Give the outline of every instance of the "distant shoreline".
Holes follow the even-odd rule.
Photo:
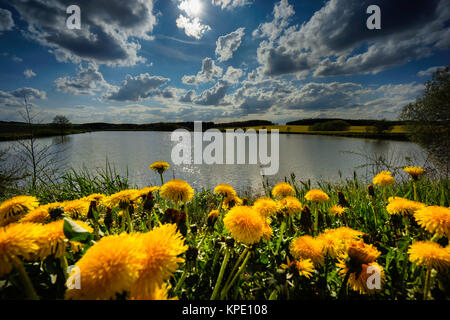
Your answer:
[[[384,140],[409,141],[408,137],[405,132],[390,132],[378,134],[377,133],[363,132],[364,126],[356,126],[352,127],[353,131],[316,131],[300,130],[297,128],[302,126],[283,126],[291,128],[291,130],[286,129],[281,126],[268,126],[248,127],[216,128],[222,131],[229,129],[241,129],[245,130],[253,129],[257,131],[265,128],[269,132],[273,129],[278,129],[280,134],[293,134],[334,136],[343,137]],[[170,132],[174,130],[141,129],[140,130],[125,128],[121,129],[116,128],[112,129],[84,130],[74,130],[68,131],[63,134],[54,132],[42,131],[36,130],[34,136],[37,138],[53,137],[95,132]],[[11,141],[27,139],[31,135],[21,132],[6,132],[0,133],[0,141]],[[192,132],[191,128],[184,128]]]

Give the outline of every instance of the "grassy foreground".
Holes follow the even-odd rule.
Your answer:
[[[449,217],[449,180],[431,181],[424,177],[415,182],[394,180],[381,176],[373,183],[394,184],[369,188],[355,178],[339,183],[319,183],[319,190],[312,189],[311,183],[291,179],[274,187],[265,186],[266,199],[240,198],[229,185],[221,185],[195,194],[187,183],[179,180],[169,181],[160,188],[129,189],[126,179],[106,173],[101,177],[72,172],[60,184],[39,191],[38,198],[31,196],[10,199],[0,204],[0,299],[168,299],[172,298],[201,300],[214,299],[411,299],[448,299],[450,295],[450,252],[448,244]],[[426,244],[435,251],[416,249],[417,244]],[[439,213],[429,215],[431,208],[438,208]],[[66,274],[69,265],[77,266]],[[163,183],[163,167],[159,173]],[[426,224],[423,217],[434,223]],[[369,266],[375,271],[368,273]],[[392,197],[403,197],[396,201]]]

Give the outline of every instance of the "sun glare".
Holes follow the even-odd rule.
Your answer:
[[[186,0],[182,2],[179,7],[180,9],[185,11],[189,16],[197,16],[201,14],[202,8],[202,4],[200,0]]]

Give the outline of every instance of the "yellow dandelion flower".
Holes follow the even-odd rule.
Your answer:
[[[223,200],[222,207],[223,210],[227,210],[232,207],[237,206],[239,206],[243,204],[243,200],[241,199],[237,196],[231,196],[233,197],[228,197]]]
[[[359,237],[363,235],[364,233],[360,231],[352,229],[352,228],[344,226],[345,227],[340,227],[336,229],[334,229],[336,238],[342,241],[347,241],[354,240]]]
[[[150,169],[155,171],[161,174],[165,171],[170,168],[170,164],[164,161],[157,161],[150,165]]]
[[[142,262],[143,267],[140,272],[138,280],[134,284],[131,289],[131,295],[138,299],[147,297],[153,293],[156,287],[163,285],[163,282],[169,279],[178,268],[178,264],[184,262],[184,259],[178,256],[187,250],[188,246],[184,245],[184,239],[177,229],[176,224],[164,224],[147,233],[139,235],[142,251],[146,254]]]
[[[407,199],[402,198],[398,197],[390,197],[388,200],[388,204],[386,207],[387,212],[392,215],[411,215],[419,209],[425,207],[425,204]]]
[[[326,202],[329,200],[329,196],[324,192],[322,190],[316,189],[312,189],[306,193],[305,198],[307,200],[316,203],[321,203]]]
[[[142,267],[142,262],[145,258],[145,253],[142,249],[142,241],[140,236],[135,234],[124,234],[108,236],[101,239],[86,251],[85,255],[77,262],[72,272],[67,281],[66,299],[94,300],[97,299],[104,300],[114,298],[125,291],[128,291],[138,278]],[[78,276],[79,278],[80,288],[73,288],[72,284],[76,283]]]
[[[186,182],[178,179],[174,179],[166,183],[161,187],[160,192],[161,197],[166,200],[169,200],[176,203],[179,201],[186,203],[190,201],[194,195],[194,191],[190,185]]]
[[[419,177],[424,173],[424,169],[422,167],[416,166],[408,166],[403,169],[403,170],[409,174],[412,178],[414,180],[418,180]]]
[[[215,187],[214,192],[216,194],[222,195],[225,198],[232,198],[236,196],[236,192],[232,186],[228,184],[220,184]]]
[[[254,209],[259,212],[262,217],[269,217],[274,215],[278,210],[278,206],[277,202],[272,199],[268,197],[264,197],[256,200],[253,206]]]
[[[450,208],[438,206],[427,206],[429,207],[424,207],[414,212],[414,217],[418,224],[423,228],[429,232],[434,233],[440,237],[441,237],[445,234],[450,239]]]
[[[348,227],[342,227],[335,229],[327,229],[316,238],[323,242],[324,254],[328,254],[331,258],[336,258],[340,255],[347,250],[347,244],[351,241],[364,234],[362,232],[352,229]]]
[[[295,196],[295,190],[289,183],[285,182],[281,182],[277,184],[276,184],[273,189],[272,192],[273,197],[278,198],[282,198],[288,196]]]
[[[286,197],[278,201],[278,207],[284,215],[286,215],[290,216],[299,213],[302,209],[302,205],[300,201],[296,198],[291,196],[286,196]]]
[[[103,204],[108,207],[114,207],[119,206],[122,208],[128,207],[131,203],[131,202],[136,200],[139,196],[139,190],[133,189],[128,189],[116,193],[111,195],[103,200]]]
[[[292,272],[298,272],[301,278],[303,276],[309,279],[314,271],[314,265],[311,260],[312,259],[302,259],[290,261],[289,257],[287,257],[287,264],[281,264],[282,269],[287,269]]]
[[[357,241],[353,240],[348,243],[347,250],[347,256],[352,260],[352,265],[356,265],[369,264],[373,262],[380,256],[381,252],[379,251],[372,245],[364,243],[362,240]]]
[[[86,218],[89,210],[90,202],[91,201],[87,201],[84,197],[84,199],[78,199],[66,202],[64,205],[64,211],[68,213],[73,217],[76,218],[81,217]]]
[[[145,296],[137,297],[131,296],[132,301],[133,300],[177,300],[177,297],[168,299],[168,294],[171,287],[169,284],[165,283],[161,286],[156,286],[151,293]]]
[[[27,213],[32,210],[39,206],[39,202],[36,197],[32,196],[17,196],[12,198],[1,203],[0,208],[0,226],[8,224],[17,221]]]
[[[153,193],[159,190],[161,188],[157,186],[152,186],[154,187],[145,187],[139,190],[139,197],[147,196],[149,193]]]
[[[42,225],[34,223],[30,223],[14,223],[10,224],[5,227],[0,227],[0,278],[1,278],[11,272],[15,260],[22,258],[28,260],[35,258],[39,248],[39,244],[38,239],[42,231]]]
[[[106,197],[106,195],[97,193],[95,193],[83,198],[89,202],[94,201],[98,203],[101,203]]]
[[[347,207],[343,207],[339,205],[334,205],[329,209],[329,213],[333,215],[342,216],[348,209]]]
[[[304,277],[309,278],[311,277],[313,272],[314,272],[314,265],[311,260],[312,259],[301,259],[297,261],[296,262],[296,267],[298,271],[300,276],[306,276]]]
[[[38,254],[41,260],[44,260],[48,256],[52,255],[57,258],[64,256],[66,249],[69,244],[64,234],[63,228],[64,224],[64,220],[58,220],[45,225],[43,227],[42,233],[40,234],[39,241],[40,246]],[[88,225],[82,221],[72,220],[77,224],[84,229],[91,233],[93,232],[93,228]]]
[[[351,272],[350,276],[349,276],[347,285],[355,291],[359,292],[361,294],[373,294],[381,289],[385,281],[385,274],[383,269],[377,262],[373,262],[368,264],[362,264],[360,270],[357,272]],[[343,256],[336,265],[341,269],[339,273],[341,277],[345,277],[349,269],[345,262],[345,256]],[[377,274],[379,275],[373,278]],[[374,279],[369,279],[371,277]]]
[[[208,218],[212,218],[217,219],[219,217],[220,213],[218,210],[211,210],[209,214],[208,213]]]
[[[386,171],[382,171],[373,178],[373,184],[385,187],[388,186],[389,186],[395,183],[395,179],[391,176],[391,172]]]
[[[267,241],[268,241],[272,238],[273,234],[273,230],[270,225],[271,223],[271,222],[270,218],[265,218],[264,221],[265,222],[263,226],[263,233],[262,238]]]
[[[264,231],[264,227],[265,223],[263,218],[259,214],[256,210],[248,206],[236,206],[231,209],[227,214],[223,220],[226,228],[231,234],[236,241],[242,242],[249,245],[260,241],[263,235]]]
[[[27,222],[44,223],[50,220],[50,216],[49,212],[48,207],[47,205],[42,205],[37,208],[32,210],[23,217],[20,221],[21,222]]]
[[[211,210],[207,217],[207,223],[208,227],[212,228],[216,222],[220,215],[220,212],[217,210]]]
[[[323,243],[319,240],[308,235],[305,235],[300,237],[293,239],[290,245],[290,252],[294,257],[298,259],[302,258],[303,259],[311,259],[314,264],[319,264],[323,263],[324,256],[323,253]]]
[[[439,271],[447,271],[450,267],[450,252],[449,247],[441,247],[438,243],[430,241],[418,241],[411,245],[408,251],[410,261],[426,268],[429,269],[433,268]]]

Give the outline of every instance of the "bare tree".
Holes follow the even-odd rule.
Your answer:
[[[52,151],[52,144],[48,145],[42,143],[37,139],[35,130],[36,126],[38,113],[33,111],[31,105],[29,105],[25,93],[24,95],[24,110],[20,112],[21,117],[23,118],[28,127],[28,138],[22,140],[18,140],[16,145],[17,157],[22,164],[31,180],[30,181],[31,192],[35,194],[37,189],[37,185],[41,183],[45,184],[50,181],[53,181],[58,170],[58,159],[57,154],[61,151]]]

